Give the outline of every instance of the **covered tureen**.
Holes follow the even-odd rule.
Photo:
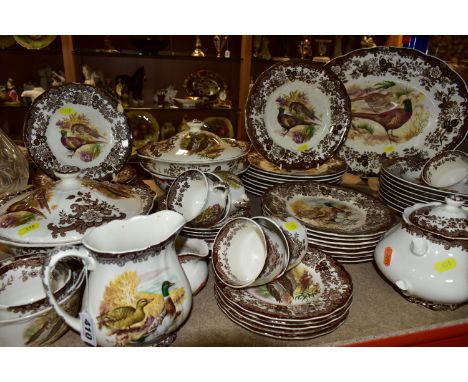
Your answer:
[[[435,202],[424,204],[416,204],[405,209],[403,215],[403,222],[387,233],[375,249],[375,258],[377,265],[384,275],[402,291],[404,295],[413,297],[423,301],[426,306],[439,309],[441,305],[457,305],[468,301],[468,207],[464,206],[462,198],[457,196],[446,197],[445,203]]]
[[[136,151],[140,157],[147,160],[145,169],[151,172],[153,175],[174,178],[186,171],[192,169],[197,169],[204,172],[223,171],[227,171],[238,174],[247,169],[248,162],[246,157],[250,148],[250,143],[237,141],[233,139],[223,139],[216,135],[201,128],[205,125],[200,121],[195,120],[187,123],[190,129],[181,132],[172,137],[167,140],[159,142],[150,142]]]
[[[146,184],[126,185],[78,178],[78,168],[70,168],[68,172],[56,173],[59,180],[49,185],[25,191],[0,200],[0,242],[14,246],[25,247],[51,247],[59,245],[79,243],[87,230],[117,219],[125,219],[137,215],[146,214],[152,209],[155,194]]]

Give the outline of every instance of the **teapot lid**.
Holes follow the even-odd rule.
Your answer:
[[[151,141],[144,146],[137,150],[138,155],[142,157],[162,162],[177,163],[214,163],[237,158],[247,154],[249,148],[237,143],[235,140],[223,139],[211,132],[203,129],[204,123],[198,120],[193,120],[187,123],[190,129],[180,132],[167,140],[158,142]]]
[[[461,240],[468,240],[468,207],[463,207],[464,199],[459,196],[447,196],[444,203],[437,202],[425,204],[417,204],[406,209],[403,214],[404,220],[408,223],[415,225],[421,229],[446,238]]]
[[[79,169],[72,169],[55,174],[60,180],[38,188],[26,190],[6,198],[0,199],[0,242],[14,246],[27,247],[51,247],[59,245],[79,243],[86,232],[90,229],[104,224],[113,220],[129,218],[136,215],[147,214],[152,208],[155,195],[151,189],[144,184],[131,185],[117,184],[106,181],[102,182],[90,179],[82,179],[78,177]]]

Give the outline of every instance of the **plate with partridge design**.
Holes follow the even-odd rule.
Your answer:
[[[332,157],[344,140],[351,125],[351,112],[349,99],[342,83],[330,70],[315,62],[289,61],[275,64],[261,74],[250,89],[246,105],[245,120],[247,133],[254,147],[264,158],[278,166],[286,168],[307,169],[314,167]]]
[[[467,118],[467,87],[462,78],[443,61],[414,49],[390,47],[377,47],[357,50],[331,60],[326,66],[344,83],[351,102],[352,126],[344,143],[338,153],[348,164],[352,172],[364,176],[376,176],[379,172],[384,158],[401,158],[418,156],[427,160],[442,151],[456,148],[463,140],[466,134]]]
[[[28,111],[25,118],[23,132],[24,143],[36,165],[47,175],[56,178],[56,173],[60,173],[70,167],[77,167],[80,171],[80,177],[98,180],[111,179],[124,165],[131,152],[131,134],[127,119],[122,109],[118,107],[118,101],[102,90],[94,86],[76,83],[70,83],[60,86],[52,87],[37,98]]]

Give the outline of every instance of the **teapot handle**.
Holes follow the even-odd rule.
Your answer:
[[[63,259],[71,257],[77,257],[83,259],[85,263],[85,268],[88,270],[93,270],[95,266],[95,261],[89,254],[88,250],[83,247],[79,247],[64,247],[50,253],[45,261],[42,269],[41,278],[46,295],[50,303],[59,316],[63,318],[66,323],[73,329],[78,332],[81,332],[81,323],[79,319],[68,314],[58,303],[50,288],[50,276],[57,262]]]

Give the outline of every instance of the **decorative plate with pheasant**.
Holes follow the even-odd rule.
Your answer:
[[[51,177],[56,177],[55,174],[70,166],[79,167],[82,177],[97,179],[109,179],[122,168],[130,154],[131,146],[131,138],[130,129],[123,111],[117,110],[118,102],[104,91],[93,86],[75,83],[70,83],[65,85],[51,88],[35,99],[25,118],[23,137],[29,153],[38,167]]]
[[[416,156],[428,159],[443,150],[452,149],[458,146],[466,135],[467,89],[463,79],[445,63],[437,58],[426,55],[414,49],[387,47],[377,47],[366,49],[361,49],[331,60],[326,66],[334,72],[345,85],[351,101],[352,115],[352,126],[345,142],[340,149],[339,154],[348,164],[352,171],[362,176],[374,176],[379,173],[383,159]]]
[[[337,77],[329,70],[316,63],[311,63],[289,61],[275,64],[260,75],[249,92],[246,107],[246,123],[247,133],[254,146],[263,156],[276,165],[287,168],[306,169],[314,167],[330,158],[344,140],[351,124],[350,103],[344,87]]]

